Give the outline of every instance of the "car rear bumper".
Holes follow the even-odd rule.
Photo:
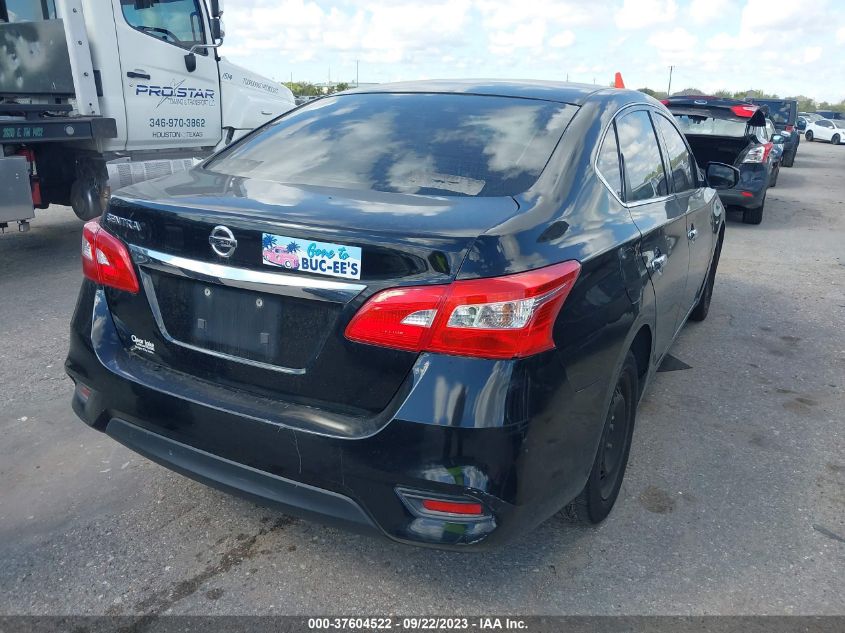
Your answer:
[[[155,462],[207,485],[277,507],[287,512],[338,524],[344,527],[364,531],[379,531],[371,519],[356,502],[343,495],[264,472],[209,453],[149,431],[118,418],[111,418],[105,428],[105,433],[132,450]]]
[[[558,359],[536,357],[520,363],[423,355],[411,389],[396,395],[401,401],[387,421],[371,435],[352,438],[317,433],[256,415],[250,410],[200,400],[191,389],[192,377],[172,372],[124,352],[117,364],[109,355],[111,316],[97,313],[96,286],[85,281],[71,330],[71,343],[66,368],[76,386],[72,407],[83,421],[152,460],[206,484],[279,508],[284,512],[414,544],[460,549],[493,546],[524,532],[551,516],[578,494],[586,481],[601,431],[606,385],[596,382],[575,391]],[[447,520],[416,514],[397,493],[397,488],[440,498],[481,502],[486,515],[472,520]]]
[[[744,164],[740,168],[740,181],[736,188],[719,191],[719,196],[725,206],[732,206],[744,208],[756,208],[762,206],[770,181],[771,167],[767,165]]]

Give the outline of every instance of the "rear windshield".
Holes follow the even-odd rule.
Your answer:
[[[754,103],[761,106],[768,106],[769,113],[768,116],[777,124],[788,124],[792,121],[794,122],[792,110],[794,104],[791,102],[787,102],[776,100],[759,100],[755,99]]]
[[[718,118],[704,113],[700,115],[684,114],[674,114],[675,118],[683,134],[700,135],[725,136],[738,138],[746,136],[748,127],[746,122],[734,120]]]
[[[256,134],[222,152],[207,164],[206,169],[231,175],[262,179],[280,183],[418,194],[464,196],[511,196],[529,189],[544,168],[577,106],[531,99],[451,94],[354,94],[321,99],[290,113]]]

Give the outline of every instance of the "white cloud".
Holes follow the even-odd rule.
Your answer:
[[[229,33],[223,53],[237,57],[249,57],[257,51],[274,50],[284,57],[286,63],[306,61],[320,53],[354,55],[365,61],[387,63],[409,62],[419,53],[441,53],[445,49],[461,47],[465,40],[465,30],[471,0],[442,0],[428,3],[372,1],[366,5],[346,8],[328,7],[323,3],[305,0],[285,0],[280,3],[271,3],[266,0],[256,0],[256,5],[225,12]]]
[[[690,33],[685,29],[681,27],[677,27],[671,31],[659,32],[649,38],[648,42],[657,49],[673,53],[684,53],[693,49],[698,42],[698,38]]]
[[[803,63],[811,63],[817,61],[821,56],[822,52],[822,48],[819,46],[805,48],[803,54]]]
[[[526,49],[541,50],[544,41],[546,26],[542,20],[537,19],[527,23],[520,24],[512,30],[500,30],[492,32],[489,37],[489,49],[495,54],[507,55],[518,49]]]
[[[548,45],[555,48],[563,48],[571,46],[575,41],[575,35],[570,29],[556,34],[549,39]]]
[[[689,9],[690,14],[694,21],[700,24],[706,24],[724,16],[728,12],[731,3],[730,0],[692,0]]]
[[[836,36],[838,44],[839,43],[845,43],[845,27],[841,27],[837,32],[837,36]]]
[[[674,0],[624,0],[623,6],[616,12],[615,21],[618,28],[623,29],[638,29],[664,23],[670,23],[674,21],[677,11],[677,6]]]

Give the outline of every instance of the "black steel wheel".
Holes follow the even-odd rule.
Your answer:
[[[615,386],[607,414],[597,453],[585,487],[571,505],[577,518],[582,522],[596,524],[604,520],[610,512],[617,499],[627,465],[636,415],[637,401],[639,396],[637,363],[630,350],[627,354]]]

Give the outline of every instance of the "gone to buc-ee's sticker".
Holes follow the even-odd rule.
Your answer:
[[[300,239],[264,233],[262,237],[262,260],[265,265],[286,269],[351,279],[360,279],[362,250],[358,247]]]

